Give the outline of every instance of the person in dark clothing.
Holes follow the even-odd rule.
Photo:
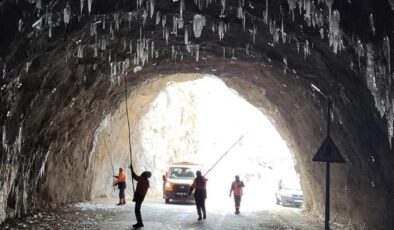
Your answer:
[[[197,209],[198,216],[199,216],[197,220],[207,219],[206,218],[206,214],[205,201],[207,197],[206,184],[207,179],[203,176],[202,175],[200,171],[195,172],[197,176],[194,180],[189,192],[189,196],[195,189],[194,193],[195,201]]]
[[[141,213],[141,207],[150,185],[148,180],[151,176],[151,172],[147,171],[144,171],[139,177],[134,171],[132,165],[130,165],[130,167],[132,174],[132,178],[137,181],[137,184],[136,189],[134,193],[133,201],[135,202],[135,214],[137,222],[137,223],[132,226],[135,228],[139,228],[144,226],[143,223]]]
[[[119,193],[119,203],[116,205],[122,205],[126,204],[125,199],[126,180],[126,174],[123,168],[119,168],[119,172],[118,176],[114,176],[116,179],[117,177],[117,183],[116,181],[115,185],[118,185]]]

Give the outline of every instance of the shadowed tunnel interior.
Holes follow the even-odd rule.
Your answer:
[[[217,1],[201,0],[116,2],[97,0],[80,11],[80,1],[60,1],[2,1],[0,3],[0,53],[1,79],[0,124],[2,135],[1,141],[0,194],[0,220],[21,216],[42,207],[53,207],[79,201],[92,199],[111,193],[107,174],[111,170],[105,145],[107,143],[117,162],[129,162],[128,147],[128,131],[125,106],[125,86],[127,86],[134,166],[139,171],[156,166],[141,146],[140,120],[148,111],[154,100],[169,83],[186,82],[199,79],[206,75],[214,75],[273,121],[277,130],[294,155],[294,161],[305,197],[304,208],[310,215],[324,216],[324,191],[325,165],[311,160],[325,138],[327,117],[327,100],[312,88],[312,84],[334,99],[331,135],[347,164],[333,164],[331,171],[331,209],[333,222],[350,223],[357,229],[390,229],[394,227],[393,219],[394,157],[391,144],[393,133],[393,101],[390,41],[393,35],[393,15],[389,1],[320,1],[316,0],[260,1]],[[69,19],[65,15],[70,7]],[[171,159],[171,154],[162,157]]]

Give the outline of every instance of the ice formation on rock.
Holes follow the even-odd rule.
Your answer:
[[[71,8],[69,2],[67,2],[66,6],[63,11],[63,20],[66,26],[68,25],[66,24],[69,24],[71,17]]]
[[[194,16],[193,23],[193,30],[195,38],[199,38],[201,35],[203,29],[206,24],[206,21],[205,16],[199,15],[201,14],[197,14]]]

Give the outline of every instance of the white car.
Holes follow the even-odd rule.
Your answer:
[[[277,205],[281,204],[283,206],[292,206],[299,207],[303,205],[303,194],[300,185],[299,181],[295,179],[294,180],[286,179],[281,179],[278,184],[278,190],[276,193],[276,203]]]

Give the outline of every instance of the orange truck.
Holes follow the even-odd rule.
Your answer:
[[[189,195],[189,191],[194,179],[195,179],[196,173],[197,170],[201,170],[201,165],[190,162],[176,162],[169,166],[168,170],[164,176],[163,174],[163,198],[165,199],[165,203],[169,203],[170,200],[179,201],[185,201],[194,200],[193,194]]]

